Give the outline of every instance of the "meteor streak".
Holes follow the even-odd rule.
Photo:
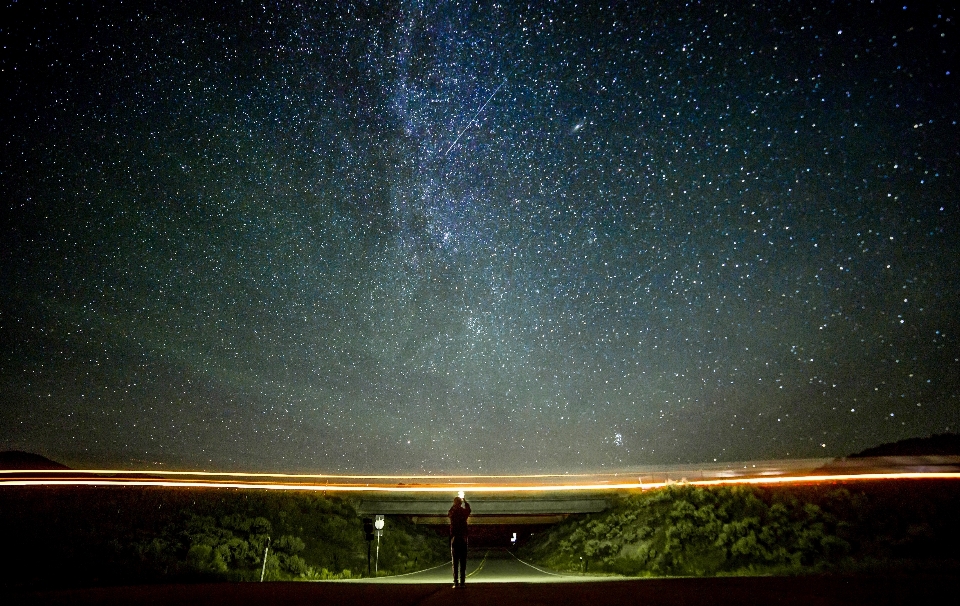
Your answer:
[[[445,158],[457,144],[463,135],[475,121],[479,115],[502,87],[506,82],[504,79],[500,84],[487,99],[474,115],[464,128],[460,132],[454,141],[449,147],[444,154]]]

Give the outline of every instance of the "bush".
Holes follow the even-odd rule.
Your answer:
[[[786,499],[775,502],[765,501],[757,489],[746,487],[708,489],[688,486],[671,486],[664,490],[622,498],[610,511],[588,516],[559,525],[525,547],[522,553],[544,565],[566,571],[612,572],[633,575],[707,575],[770,571],[788,571],[836,563],[850,552],[850,543],[838,535],[839,521],[815,504]],[[834,499],[841,501],[850,496],[834,495]]]

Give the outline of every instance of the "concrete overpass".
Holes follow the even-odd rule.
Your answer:
[[[580,496],[520,497],[488,497],[482,495],[472,499],[468,493],[467,498],[472,510],[469,522],[471,526],[471,545],[477,547],[509,546],[515,534],[517,542],[522,542],[533,534],[561,521],[574,514],[596,513],[606,510],[610,503],[605,498]],[[415,524],[432,527],[440,534],[446,533],[449,522],[446,514],[452,504],[452,498],[425,497],[420,499],[410,498],[373,498],[360,501],[357,511],[364,516],[384,515],[404,517]]]
[[[507,522],[528,523],[555,523],[572,514],[603,512],[609,505],[607,499],[594,497],[537,497],[533,498],[481,497],[471,498],[468,494],[467,498],[472,508],[471,523],[476,525],[499,524]],[[452,504],[452,499],[424,498],[420,499],[402,498],[361,499],[357,511],[364,516],[380,514],[406,516],[418,524],[437,524],[446,525],[448,521],[446,515]]]

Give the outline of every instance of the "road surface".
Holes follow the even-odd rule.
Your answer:
[[[373,582],[307,582],[188,584],[99,587],[2,595],[5,604],[48,606],[167,606],[214,606],[220,604],[231,606],[314,606],[321,604],[372,606],[562,606],[566,605],[621,606],[636,604],[647,606],[739,606],[746,604],[776,604],[780,606],[871,606],[950,603],[942,597],[960,594],[960,579],[955,576],[885,576],[875,577],[838,576],[832,577],[746,577],[612,580],[608,582],[497,582],[485,583],[468,581],[464,588],[453,589],[449,583],[390,583],[383,579]],[[476,577],[478,581],[492,561],[490,557]],[[498,579],[491,566],[490,576]]]
[[[480,583],[548,583],[595,580],[600,578],[571,575],[563,575],[543,570],[520,560],[506,549],[489,549],[487,550],[471,550],[468,555],[467,584]],[[365,579],[358,582],[394,584],[452,584],[452,567],[450,562],[440,566],[416,573],[371,579]]]

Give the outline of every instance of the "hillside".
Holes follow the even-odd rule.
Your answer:
[[[855,454],[850,455],[849,458],[879,457],[908,456],[960,456],[960,435],[952,433],[943,433],[924,438],[911,438],[870,448]]]
[[[69,467],[37,454],[21,451],[4,451],[0,453],[0,469],[11,470],[59,469],[69,469]]]

